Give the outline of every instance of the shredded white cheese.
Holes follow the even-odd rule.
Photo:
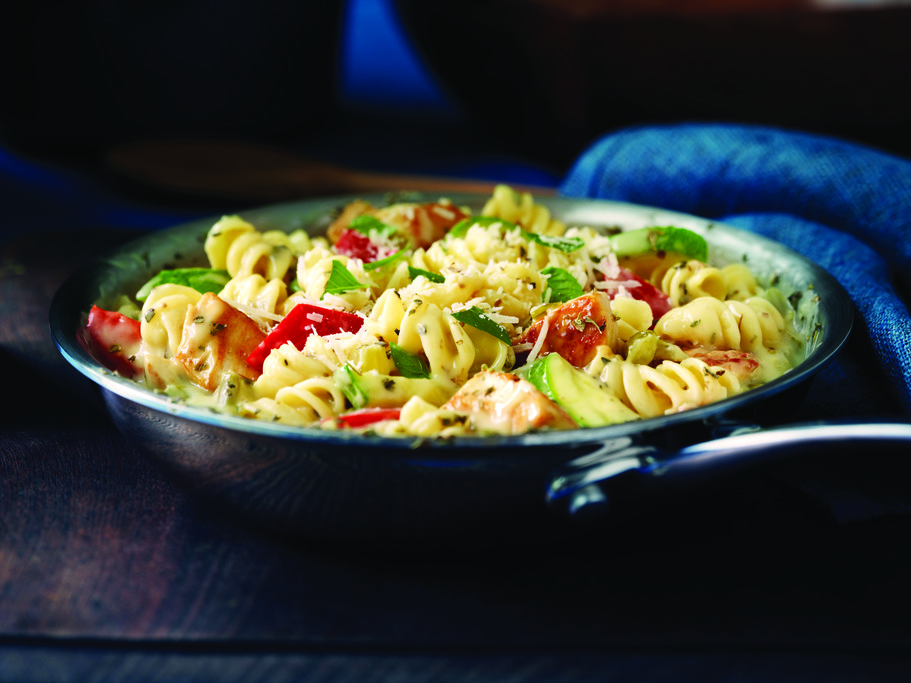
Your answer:
[[[533,347],[527,359],[527,363],[532,363],[538,356],[542,348],[546,336],[549,329],[549,316],[545,315],[540,332]]]

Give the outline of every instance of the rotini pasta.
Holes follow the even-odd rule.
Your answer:
[[[786,372],[800,351],[783,296],[769,296],[745,264],[709,264],[703,237],[676,227],[644,228],[625,241],[592,226],[568,226],[530,196],[499,186],[477,215],[446,200],[428,204],[398,203],[378,208],[358,200],[337,213],[325,238],[298,232],[261,231],[240,217],[225,217],[211,226],[204,247],[212,272],[221,272],[220,291],[198,291],[167,271],[157,275],[139,313],[140,351],[128,360],[147,383],[245,417],[324,429],[361,429],[385,436],[440,437],[596,426],[690,410],[740,393]],[[670,234],[674,248],[667,250],[659,242]]]
[[[281,231],[260,232],[251,224],[236,216],[227,216],[218,221],[210,231],[205,243],[205,251],[213,268],[227,270],[231,276],[258,274],[269,280],[277,278],[283,279],[294,262],[298,248],[310,248],[309,240],[299,233],[292,237]]]
[[[276,278],[268,280],[258,273],[247,275],[239,275],[231,279],[219,293],[220,297],[239,308],[256,320],[268,319],[279,320],[283,311],[280,307],[287,298],[287,286],[283,280]]]
[[[680,342],[698,346],[728,350],[760,351],[764,348],[776,348],[781,341],[785,332],[785,321],[781,314],[768,300],[755,296],[744,301],[724,301],[709,297],[700,297],[685,305],[672,309],[659,320],[655,327],[657,333]]]
[[[732,264],[721,268],[722,277],[724,278],[728,299],[741,300],[756,296],[760,293],[760,289],[755,277],[748,267],[743,264]]]
[[[680,306],[700,297],[710,297],[720,300],[725,300],[728,291],[727,283],[721,270],[695,260],[688,260],[679,262],[665,271],[660,281],[660,289],[669,296],[670,301],[673,306]]]
[[[565,225],[560,221],[552,217],[549,209],[535,202],[531,194],[515,192],[511,187],[501,185],[495,189],[492,196],[483,207],[481,213],[487,216],[495,216],[516,223],[533,232],[545,235],[561,235],[565,230]]]
[[[595,372],[610,392],[641,417],[645,418],[678,412],[721,400],[741,392],[740,384],[734,374],[720,369],[713,369],[706,363],[692,357],[680,362],[664,361],[653,367],[624,360],[600,357],[593,362],[588,372]],[[603,367],[597,372],[599,363]]]
[[[144,303],[140,316],[140,332],[142,339],[139,355],[144,367],[147,379],[152,386],[161,387],[176,383],[184,374],[182,366],[177,362],[177,354],[181,341],[189,309],[202,298],[201,293],[189,287],[175,284],[164,284],[153,289]]]

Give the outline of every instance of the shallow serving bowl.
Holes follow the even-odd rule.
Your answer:
[[[57,347],[71,364],[97,385],[116,425],[142,451],[191,491],[242,518],[284,535],[330,538],[438,535],[521,514],[548,501],[577,515],[605,507],[604,489],[618,481],[669,479],[670,473],[716,471],[788,452],[787,444],[845,437],[828,427],[779,431],[761,430],[713,440],[723,426],[738,420],[759,424],[782,421],[787,403],[800,400],[809,379],[843,346],[852,325],[852,303],[840,285],[820,267],[773,241],[714,222],[653,208],[603,201],[550,198],[540,200],[567,224],[635,228],[663,225],[686,227],[707,237],[712,262],[747,261],[756,274],[799,301],[797,320],[806,348],[806,359],[782,377],[739,396],[682,413],[608,427],[445,441],[382,438],[338,431],[327,432],[229,416],[181,404],[106,370],[80,343],[81,330],[91,304],[108,305],[119,294],[132,292],[163,267],[206,265],[202,242],[215,219],[190,223],[138,239],[78,271],[61,287],[50,308],[50,324]],[[330,212],[353,198],[338,197],[270,206],[242,214],[259,229],[324,231]],[[486,197],[454,194],[451,199],[478,212]],[[383,196],[363,197],[380,205]]]

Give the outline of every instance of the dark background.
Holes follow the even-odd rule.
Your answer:
[[[0,134],[7,145],[34,156],[98,165],[106,149],[121,142],[170,136],[214,137],[265,142],[297,150],[314,149],[374,167],[419,166],[472,151],[541,165],[558,177],[594,138],[622,126],[685,120],[715,120],[780,125],[845,137],[903,155],[911,155],[911,102],[905,95],[911,51],[911,6],[903,1],[715,0],[463,0],[457,3],[404,0],[306,0],[302,2],[183,0],[38,2],[18,3],[5,27],[0,66],[4,87]]]

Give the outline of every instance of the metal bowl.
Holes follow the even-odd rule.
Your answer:
[[[58,349],[77,370],[97,384],[113,420],[132,443],[193,493],[242,518],[276,533],[300,537],[367,538],[437,536],[520,515],[543,506],[546,498],[578,515],[604,506],[601,483],[631,469],[659,473],[661,463],[680,462],[670,456],[714,437],[731,422],[751,424],[782,420],[789,402],[800,401],[808,381],[840,348],[851,330],[853,306],[845,291],[825,270],[774,241],[712,221],[659,209],[606,201],[551,198],[539,200],[567,224],[632,228],[671,224],[697,231],[707,238],[713,262],[748,262],[754,272],[800,303],[796,321],[806,349],[806,359],[783,376],[749,392],[690,411],[609,427],[449,440],[382,438],[346,432],[328,432],[224,415],[179,403],[106,370],[79,342],[87,313],[93,303],[106,307],[119,294],[134,291],[163,267],[206,265],[202,242],[214,220],[194,222],[139,239],[90,264],[66,281],[51,303],[50,326]],[[330,212],[354,197],[337,197],[271,206],[242,214],[260,229],[305,230],[317,235],[327,227]],[[479,211],[485,197],[453,194],[453,201]],[[740,461],[736,451],[708,467],[716,470]],[[774,447],[751,458],[773,457]],[[362,198],[381,205],[382,195]]]

